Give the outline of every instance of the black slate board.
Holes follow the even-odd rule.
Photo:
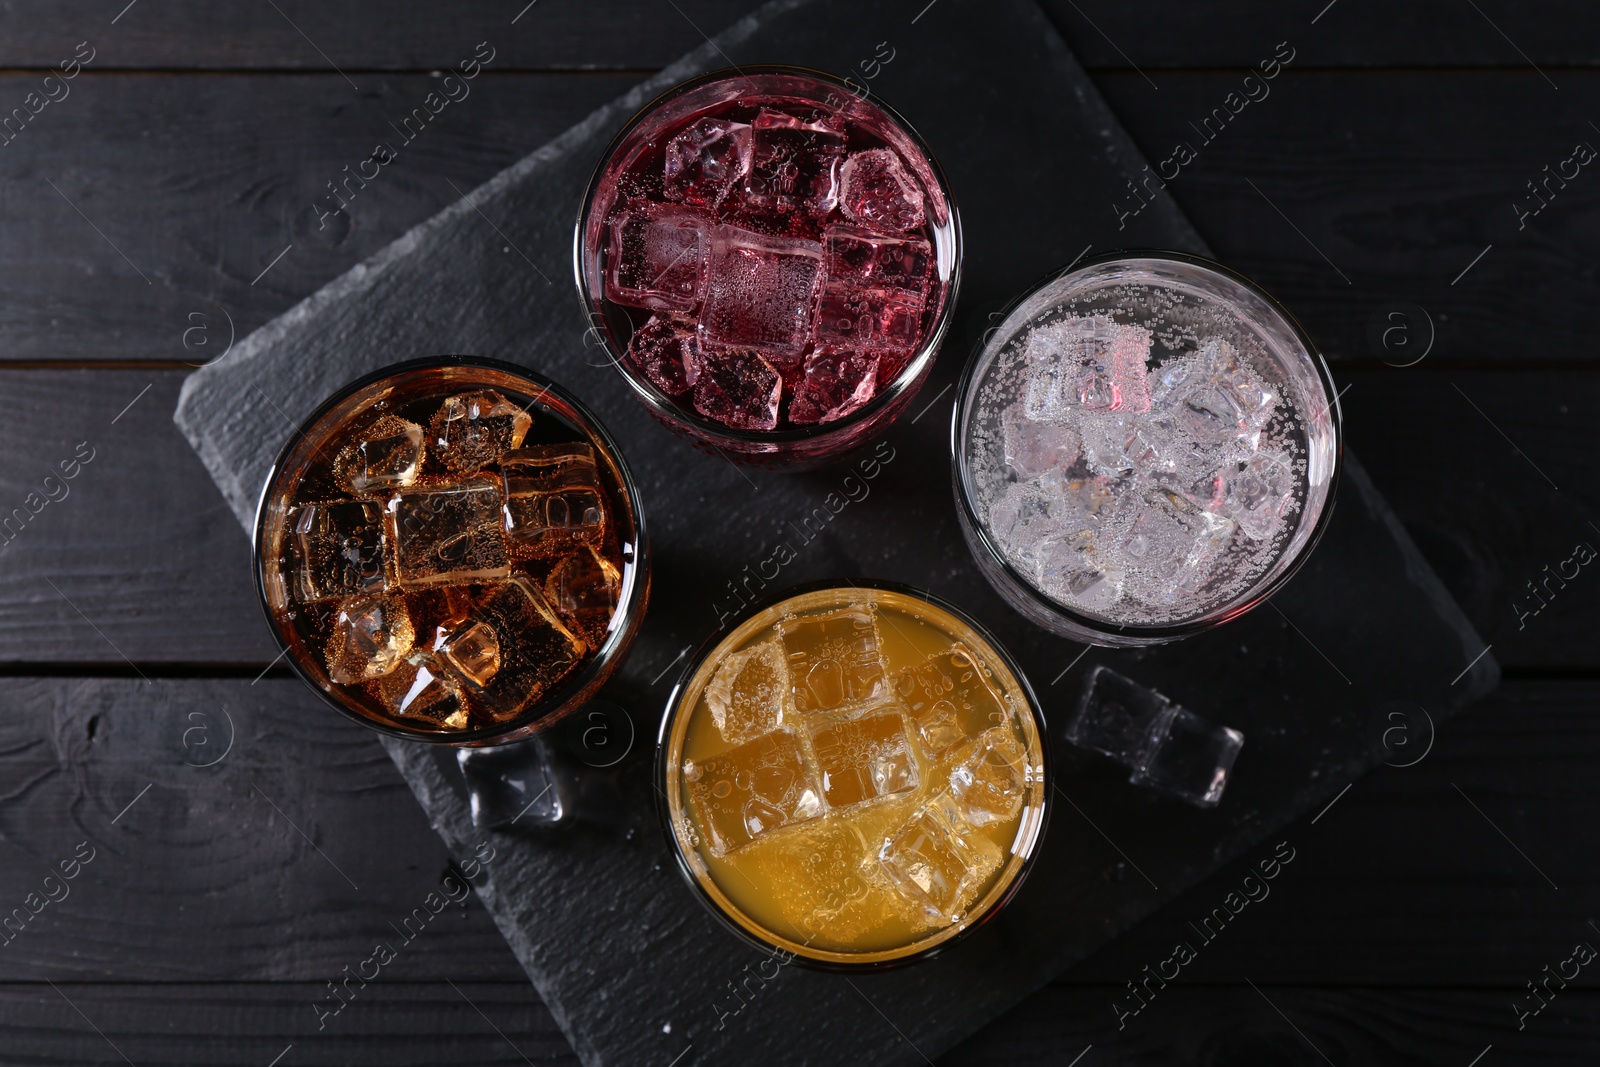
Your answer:
[[[176,418],[244,524],[271,460],[297,420],[349,378],[402,358],[448,351],[498,356],[544,371],[583,395],[619,437],[644,490],[657,580],[649,621],[608,695],[634,709],[639,743],[614,773],[629,803],[626,829],[583,828],[554,837],[493,836],[499,853],[479,894],[586,1064],[917,1063],[945,1049],[1199,879],[1334,794],[1378,761],[1389,701],[1418,703],[1438,722],[1497,683],[1498,670],[1483,647],[1350,454],[1332,527],[1309,565],[1273,602],[1222,630],[1160,649],[1110,654],[1054,639],[1012,615],[976,574],[956,528],[948,474],[948,387],[993,313],[1032,282],[1093,248],[1164,247],[1204,253],[1204,245],[1164,193],[1120,229],[1114,208],[1144,163],[1041,12],[1031,2],[906,4],[877,8],[787,0],[769,5],[518,164],[257,332],[187,382]],[[849,979],[788,967],[764,986],[756,981],[737,1015],[728,985],[754,973],[761,956],[722,931],[682,886],[654,820],[647,749],[680,652],[704,639],[736,603],[729,584],[772,556],[780,540],[796,552],[773,585],[857,574],[917,584],[968,608],[1014,652],[1035,684],[1056,734],[1057,779],[1072,804],[1057,804],[1034,874],[1006,912],[952,952],[915,968]],[[881,468],[870,482],[844,468],[801,475],[750,474],[695,451],[654,424],[584,338],[585,323],[569,277],[570,228],[588,173],[614,130],[651,95],[693,73],[731,63],[790,62],[859,76],[883,41],[895,55],[869,85],[917,125],[947,167],[963,217],[968,254],[957,325],[925,394],[879,448]],[[1085,669],[1103,661],[1247,735],[1229,790],[1217,811],[1201,812],[1130,787],[1112,764],[1067,749],[1058,736]],[[464,858],[478,841],[450,753],[400,742],[385,742],[444,839]],[[830,494],[852,499],[836,515],[823,504]],[[798,532],[809,515],[820,534]]]

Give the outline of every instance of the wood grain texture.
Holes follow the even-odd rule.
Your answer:
[[[50,68],[84,36],[105,41],[110,65],[168,70],[196,69],[387,70],[426,70],[455,62],[449,35],[492,40],[515,69],[653,69],[663,65],[752,9],[747,0],[680,0],[670,5],[641,0],[610,0],[586,4],[469,1],[450,5],[446,21],[439,5],[421,0],[387,4],[380,16],[364,5],[318,5],[298,0],[271,5],[211,4],[198,0],[134,6],[118,17],[122,4],[14,0],[4,8],[0,66]],[[1260,58],[1259,50],[1287,37],[1306,43],[1311,61],[1332,67],[1419,66],[1553,67],[1596,63],[1592,40],[1582,33],[1592,22],[1592,10],[1576,0],[1543,4],[1536,13],[1504,0],[1485,0],[1476,7],[1440,0],[1385,6],[1311,0],[1287,5],[1255,0],[1234,3],[1173,4],[1150,0],[1044,0],[1046,10],[1083,63],[1092,70],[1187,67],[1248,67]],[[927,0],[895,0],[907,23],[928,7]],[[975,0],[938,0],[945,7]],[[937,7],[920,21],[937,19]]]
[[[0,977],[11,982],[327,981],[359,962],[438,887],[451,859],[372,735],[326,708],[297,681],[10,679],[0,701],[0,914],[10,914],[84,840],[97,851],[61,902],[47,905],[0,949]],[[1600,807],[1592,766],[1600,756],[1600,729],[1592,716],[1600,685],[1591,681],[1514,681],[1428,738],[1420,726],[1407,739],[1410,753],[1428,752],[1414,766],[1381,768],[1335,802],[1280,832],[1297,854],[1262,900],[1247,907],[1184,973],[1186,982],[1516,988],[1539,971],[1550,951],[1583,936],[1600,871],[1587,846],[1586,813]],[[1121,985],[1161,959],[1226,897],[1273,847],[1267,843],[1221,869],[1064,976],[1067,981]],[[521,979],[521,970],[475,899],[448,909],[402,950],[383,983]],[[1137,878],[1096,838],[1086,841],[1083,862],[1105,866],[1108,878]],[[1077,834],[1064,809],[1054,833]],[[1372,729],[1389,726],[1376,707]],[[665,891],[687,893],[673,876]],[[231,726],[236,741],[221,759]]]

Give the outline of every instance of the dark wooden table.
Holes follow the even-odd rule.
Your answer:
[[[376,740],[355,726],[302,714],[253,603],[246,541],[169,416],[186,373],[744,12],[734,0],[345,4],[13,0],[0,9],[0,674],[0,917],[22,913],[0,932],[0,1064],[576,1063],[575,1058],[481,907],[456,904],[320,1033],[312,1004],[439,884],[449,858]],[[1573,946],[1600,943],[1592,828],[1599,817],[1600,576],[1583,562],[1600,544],[1595,432],[1600,416],[1594,322],[1600,180],[1583,158],[1600,145],[1596,20],[1587,5],[1423,0],[1402,10],[1350,0],[1202,5],[1049,0],[1049,13],[1152,162],[1192,149],[1168,187],[1221,257],[1262,281],[1298,312],[1334,366],[1350,441],[1506,670],[1501,690],[1395,760],[1287,834],[1297,859],[1227,931],[1120,1032],[1112,1005],[1248,873],[1229,867],[945,1057],[947,1064],[1577,1063],[1600,1054],[1600,999]],[[482,41],[495,53],[482,77],[334,218],[312,205]],[[1250,67],[1293,52],[1265,98],[1238,105]]]

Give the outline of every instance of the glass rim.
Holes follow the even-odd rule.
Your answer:
[[[1003,572],[1015,591],[1046,613],[1093,634],[1137,639],[1143,643],[1165,642],[1204,632],[1247,613],[1279,591],[1300,569],[1323,537],[1334,511],[1343,465],[1342,409],[1324,357],[1293,313],[1258,282],[1209,257],[1171,250],[1134,248],[1111,250],[1052,271],[1019,293],[999,314],[1000,325],[980,336],[959,377],[951,419],[951,459],[954,491],[966,528],[991,562]],[[963,428],[978,367],[994,333],[1001,329],[1022,304],[1046,287],[1110,262],[1153,260],[1181,263],[1211,272],[1253,294],[1279,316],[1303,348],[1327,400],[1333,436],[1332,468],[1325,501],[1298,553],[1275,574],[1233,600],[1193,618],[1173,623],[1115,623],[1079,612],[1046,596],[1005,557],[973,505],[963,474],[966,458]]]
[[[924,373],[936,357],[953,322],[963,269],[964,240],[958,207],[946,173],[921,133],[894,108],[874,97],[856,97],[879,110],[900,127],[925,158],[949,209],[953,264],[946,300],[932,328],[891,384],[858,409],[833,422],[771,430],[745,430],[725,425],[683,406],[626,365],[626,353],[617,354],[599,297],[591,297],[584,275],[584,229],[604,174],[620,145],[653,111],[676,97],[715,82],[753,75],[793,74],[833,86],[855,96],[846,79],[814,68],[784,64],[753,64],[740,67],[725,67],[695,75],[665,90],[640,107],[615,134],[602,153],[583,195],[574,229],[572,261],[576,287],[591,330],[595,332],[611,366],[656,416],[684,425],[700,437],[717,439],[736,445],[786,444],[826,437],[868,421],[909,390],[920,386]]]
[[[517,741],[557,723],[580,704],[576,698],[591,691],[616,669],[642,624],[650,583],[650,565],[644,513],[638,487],[615,439],[592,411],[567,389],[539,373],[502,360],[468,355],[440,355],[400,361],[361,375],[334,391],[300,422],[280,450],[264,480],[251,529],[252,567],[258,602],[273,638],[293,672],[328,704],[365,727],[400,739],[450,747],[479,747]],[[388,379],[409,373],[444,368],[482,369],[507,374],[532,384],[536,397],[549,394],[574,411],[586,423],[581,428],[603,446],[619,474],[622,491],[632,512],[636,577],[620,599],[616,611],[625,620],[607,638],[588,665],[560,685],[554,695],[504,723],[454,732],[409,728],[364,714],[343,701],[304,667],[276,620],[267,595],[264,547],[268,504],[298,446],[310,439],[308,431],[354,394]],[[550,708],[563,713],[553,718]]]
[[[1009,650],[984,626],[968,613],[940,596],[908,584],[853,576],[808,581],[757,597],[726,630],[720,628],[697,647],[667,696],[658,731],[652,773],[658,818],[679,873],[698,901],[723,926],[747,944],[764,951],[790,951],[739,923],[708,891],[690,865],[672,824],[671,802],[666,792],[670,742],[684,690],[708,659],[736,629],[750,618],[785,602],[807,594],[836,589],[891,592],[925,602],[945,612],[973,631],[985,644],[989,653],[1013,676],[1033,718],[1040,748],[1041,800],[1038,822],[1014,875],[983,913],[955,932],[930,946],[887,959],[854,961],[792,953],[794,961],[810,969],[843,973],[859,973],[900,968],[938,956],[997,917],[1013,901],[1041,853],[1054,803],[1050,793],[1055,781],[1047,716],[1027,676]]]

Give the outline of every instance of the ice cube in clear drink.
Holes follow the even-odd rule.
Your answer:
[[[498,478],[480,474],[453,485],[415,487],[395,493],[385,513],[392,583],[406,589],[504,578],[510,573],[501,517],[502,493]]]
[[[777,829],[818,818],[825,810],[819,786],[794,734],[786,728],[780,728],[716,756],[701,760],[686,761],[683,770],[694,811],[705,830],[712,855],[722,857]]]
[[[999,847],[971,829],[950,796],[942,792],[917,811],[879,851],[879,862],[892,883],[905,897],[924,908],[929,918],[943,924],[958,923],[975,900],[978,891],[1004,860]]]
[[[1217,487],[1222,509],[1237,523],[1246,536],[1257,541],[1269,539],[1276,533],[1284,517],[1294,507],[1296,479],[1289,457],[1279,452],[1256,452],[1243,461],[1230,463],[1219,473]]]
[[[532,418],[527,412],[495,390],[481,390],[448,397],[429,423],[429,444],[445,468],[459,474],[472,473],[495,461],[503,452],[518,448],[532,424]]]
[[[1119,324],[1101,315],[1073,316],[1033,328],[1024,347],[1029,377],[1024,399],[1026,415],[1037,420],[1052,421],[1068,419],[1077,411],[1115,411],[1142,412],[1150,409],[1151,396],[1146,367],[1151,345],[1150,332],[1142,327]]]
[[[1068,425],[1038,421],[1028,417],[1021,403],[1014,403],[1003,410],[1001,417],[1005,461],[1020,477],[1029,478],[1055,470],[1065,470],[1078,458],[1081,441],[1080,434]]]
[[[377,504],[366,501],[338,501],[300,506],[289,510],[285,520],[292,533],[289,543],[292,592],[298,601],[308,603],[381,592],[385,585],[386,542],[382,512]]]
[[[1208,338],[1194,354],[1160,365],[1153,401],[1203,447],[1217,448],[1238,444],[1253,450],[1259,444],[1260,436],[1279,406],[1278,392],[1259,377],[1229,342]]]
[[[786,654],[794,704],[799,713],[826,711],[867,704],[883,695],[888,690],[880,654],[875,609],[866,603],[782,620],[777,627]]]
[[[1128,563],[1125,588],[1151,603],[1172,603],[1201,591],[1211,577],[1210,564],[1222,554],[1237,525],[1230,517],[1200,508],[1196,503],[1173,491],[1164,489],[1147,493],[1145,504],[1120,543],[1120,556]]]
[[[331,680],[341,684],[352,684],[380,677],[394,671],[413,648],[415,629],[403,599],[399,597],[363,596],[342,602],[333,620],[333,631],[327,650],[328,673]]]
[[[504,495],[504,527],[506,539],[518,554],[545,557],[586,544],[599,544],[605,532],[605,507],[594,449],[588,444],[577,442],[526,447],[502,455],[501,478]]]
[[[743,744],[776,729],[785,723],[785,710],[789,702],[789,679],[782,649],[776,641],[767,640],[725,657],[707,686],[704,695],[714,723],[723,738],[731,744]]]
[[[357,433],[355,442],[341,450],[334,463],[334,475],[339,484],[355,494],[366,494],[412,485],[416,480],[425,449],[425,432],[420,425],[394,415],[385,415]]]
[[[620,304],[669,311],[689,312],[699,305],[704,287],[710,246],[711,217],[697,208],[635,199],[628,202],[610,221],[607,251],[607,297]]]
[[[803,239],[762,235],[724,225],[714,232],[705,297],[697,325],[702,349],[728,348],[754,350],[781,363],[797,358],[809,342],[815,295],[823,276],[820,243]]]
[[[750,125],[704,116],[692,123],[670,140],[665,151],[663,181],[663,192],[668,199],[711,209],[719,204],[733,186],[749,172],[752,159],[752,131]]]
[[[891,707],[857,716],[835,716],[812,720],[809,725],[812,747],[818,762],[823,793],[831,811],[911,791],[920,783],[919,771],[907,733],[907,722],[898,709]]]
[[[896,154],[889,149],[877,148],[851,154],[841,168],[840,207],[846,216],[863,224],[892,231],[909,231],[922,225],[925,217],[923,194]]]

